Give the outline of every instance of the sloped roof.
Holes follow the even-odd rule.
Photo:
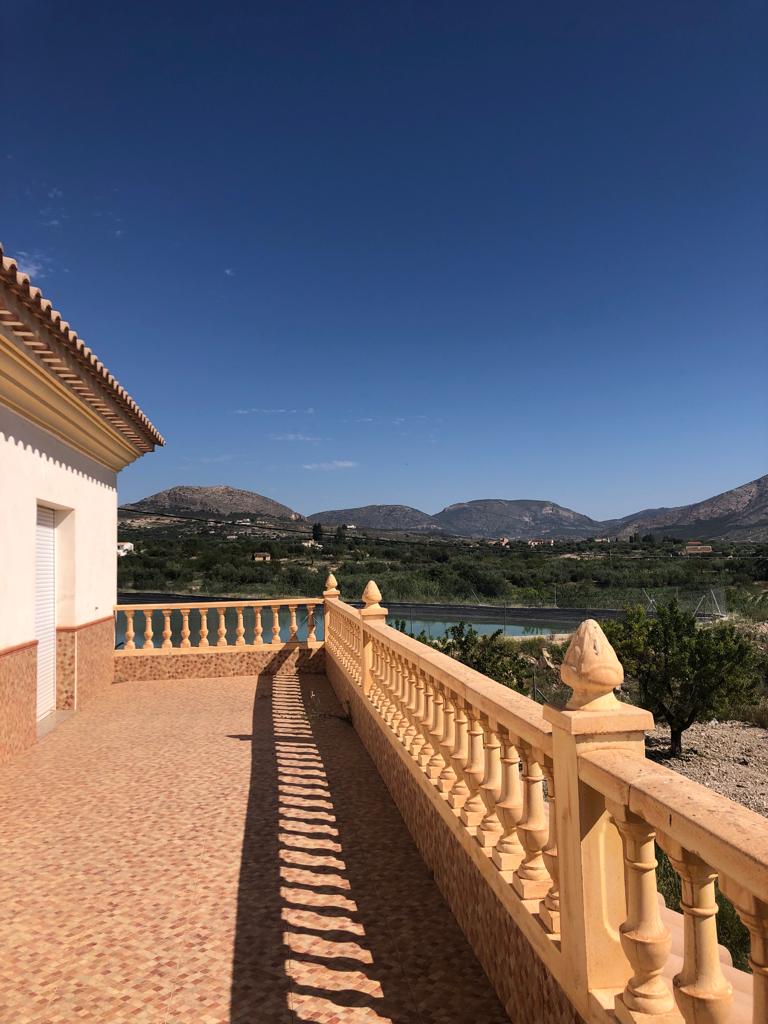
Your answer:
[[[6,256],[0,243],[0,282],[8,287],[24,307],[35,316],[41,327],[41,334],[73,358],[97,387],[94,392],[72,373],[71,369],[59,359],[42,357],[50,371],[59,377],[65,385],[77,392],[78,396],[106,419],[141,451],[151,451],[155,445],[164,445],[164,439],[137,404],[93,352],[54,308],[51,302],[43,296],[40,289],[31,285],[29,276],[20,271],[15,260]],[[12,312],[0,309],[0,324],[9,328],[20,341],[40,354],[40,345],[35,343],[26,325],[16,320]],[[119,417],[99,398],[98,391],[106,392],[119,408],[124,418]]]

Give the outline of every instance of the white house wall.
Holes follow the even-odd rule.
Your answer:
[[[41,504],[57,509],[57,627],[66,629],[111,617],[116,595],[116,566],[117,498],[116,473],[91,460],[5,407],[0,408],[0,649],[30,642],[35,635],[35,539],[36,505]]]

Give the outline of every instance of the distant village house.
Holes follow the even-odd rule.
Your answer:
[[[714,553],[711,545],[703,543],[697,540],[693,540],[688,542],[680,553],[684,556],[699,555],[705,555]]]
[[[117,543],[117,553],[118,557],[124,557],[130,553],[134,552],[134,543],[122,541]]]

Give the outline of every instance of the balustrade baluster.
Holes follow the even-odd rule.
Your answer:
[[[396,736],[400,739],[405,726],[405,720],[403,699],[404,695],[403,681],[401,675],[397,672],[394,658],[390,647],[384,647],[383,654],[386,668],[385,669],[393,694],[393,701],[394,709],[390,723],[390,727]]]
[[[289,612],[290,617],[289,626],[289,642],[296,642],[298,634],[297,613],[297,609],[296,605],[289,605]]]
[[[430,679],[424,671],[419,669],[418,673],[422,686],[422,709],[417,721],[421,743],[416,757],[419,767],[424,770],[434,754],[434,749],[431,743],[431,734],[433,707],[433,697],[434,693]]]
[[[181,640],[180,646],[183,648],[189,648],[191,645],[190,641],[189,612],[188,607],[181,610],[182,617]]]
[[[256,606],[254,610],[254,646],[263,646],[263,638],[262,611],[261,606]]]
[[[442,737],[440,741],[440,750],[444,762],[444,766],[436,781],[436,787],[440,793],[446,797],[456,783],[457,779],[451,758],[456,745],[456,729],[455,725],[456,707],[452,693],[446,689],[444,693],[443,714],[444,724]]]
[[[209,646],[208,635],[208,608],[200,608],[200,632],[199,647],[206,648]]]
[[[548,837],[548,824],[544,808],[543,785],[543,776],[541,766],[541,754],[527,747],[524,760],[525,772],[523,777],[524,793],[524,812],[522,821],[518,825],[518,836],[524,851],[524,858],[513,876],[513,888],[522,899],[540,899],[546,896],[550,888],[551,881],[543,859],[542,852]]]
[[[430,739],[433,753],[425,768],[425,773],[431,782],[436,783],[445,766],[445,760],[442,753],[441,745],[445,727],[445,697],[442,686],[436,680],[432,678],[432,695],[433,717],[430,730]]]
[[[680,878],[682,893],[680,905],[684,919],[684,945],[683,968],[673,980],[674,997],[682,1016],[688,1024],[724,1024],[728,1021],[733,994],[732,987],[723,974],[719,954],[715,917],[718,911],[715,895],[716,872],[696,855],[684,849],[675,841],[658,833],[659,844],[664,848]]]
[[[518,826],[522,820],[524,811],[523,791],[520,774],[521,761],[515,739],[506,734],[502,736],[503,744],[501,761],[502,767],[502,781],[501,794],[496,806],[496,812],[502,825],[503,832],[492,852],[492,860],[506,881],[511,881],[525,854],[517,833]]]
[[[271,606],[272,616],[273,616],[272,623],[272,645],[280,644],[280,634],[279,611],[279,606]]]
[[[378,643],[374,640],[370,640],[371,659],[370,674],[371,684],[368,697],[371,704],[381,718],[384,719],[388,706],[388,697],[385,686],[383,677],[380,671],[378,660]]]
[[[316,642],[315,606],[314,604],[307,604],[307,641],[310,643]]]
[[[170,622],[171,618],[171,611],[164,609],[162,613],[163,615],[162,649],[169,649],[172,647],[171,636],[171,626]]]
[[[544,863],[552,881],[549,891],[540,904],[539,910],[540,916],[547,930],[552,934],[560,934],[560,911],[559,866],[557,844],[557,835],[554,770],[552,763],[545,759],[543,766],[547,787],[548,819],[549,826],[547,842],[542,854]]]
[[[148,649],[153,647],[153,638],[152,611],[146,610],[143,613],[145,617],[144,644],[143,647]]]
[[[126,610],[125,614],[126,618],[125,641],[124,649],[129,650],[134,650],[136,646],[135,643],[134,618],[134,610]]]
[[[464,768],[469,759],[469,723],[464,702],[461,698],[456,698],[455,729],[455,741],[450,760],[455,776],[455,781],[447,795],[449,805],[457,816],[460,816],[461,811],[470,794],[469,789],[463,775]]]
[[[749,964],[752,971],[753,997],[753,1022],[768,1021],[768,903],[758,899],[740,886],[721,875],[719,881],[720,887],[724,894],[734,905],[740,918],[750,934],[750,947]]]
[[[405,714],[405,727],[402,737],[402,742],[406,749],[410,750],[417,732],[414,722],[414,716],[418,701],[418,694],[415,677],[408,662],[400,656],[396,655],[399,668],[402,675],[406,691]]]
[[[217,636],[217,646],[220,647],[228,646],[227,636],[226,635],[226,611],[222,608],[217,608],[218,621]]]
[[[397,710],[396,695],[393,688],[393,681],[388,672],[382,644],[378,641],[374,641],[374,664],[376,677],[382,690],[386,694],[385,705],[382,715],[383,721],[388,728],[392,730],[392,724]]]
[[[476,838],[484,852],[489,856],[503,833],[503,828],[496,810],[496,805],[501,795],[502,770],[501,761],[501,743],[494,723],[490,723],[485,732],[485,759],[484,774],[480,789],[480,794],[484,805],[485,813],[477,829]]]
[[[485,766],[484,741],[485,737],[485,728],[480,716],[474,708],[470,708],[469,713],[470,718],[469,737],[469,758],[463,773],[464,778],[469,790],[469,795],[462,808],[460,816],[461,820],[471,835],[475,835],[486,810],[480,788],[483,779]]]
[[[616,1003],[615,1010],[617,1018],[625,1024],[637,1024],[636,1014],[653,1016],[674,1013],[675,1004],[672,992],[661,975],[671,950],[671,935],[661,920],[656,883],[655,830],[641,819],[630,813],[624,805],[608,802],[607,807],[619,831],[622,841],[625,869],[625,885],[627,909],[627,919],[620,927],[621,945],[634,972]]]

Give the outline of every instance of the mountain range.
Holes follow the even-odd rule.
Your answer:
[[[768,541],[768,474],[755,480],[697,503],[678,507],[647,509],[619,519],[599,521],[550,501],[523,499],[480,499],[451,505],[433,515],[406,505],[384,504],[318,512],[306,517],[309,521],[331,526],[346,524],[369,530],[389,530],[480,538],[508,537],[512,539],[581,539],[598,536],[625,538],[633,534],[666,534],[684,538]],[[183,514],[256,514],[285,519],[304,520],[303,516],[284,505],[257,493],[224,486],[210,487],[178,486],[148,497],[127,507],[143,511],[155,510]]]

